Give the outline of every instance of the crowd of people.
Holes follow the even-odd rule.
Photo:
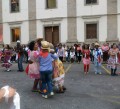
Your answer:
[[[34,79],[34,82],[32,90],[34,92],[40,92],[44,98],[48,98],[49,95],[52,96],[54,95],[54,91],[57,93],[64,93],[66,89],[64,85],[64,80],[65,74],[63,62],[72,63],[83,63],[84,74],[87,75],[89,72],[90,64],[94,64],[94,70],[95,74],[102,74],[101,69],[102,62],[103,63],[107,64],[107,67],[111,69],[111,76],[115,76],[119,75],[116,72],[120,62],[120,44],[112,43],[114,44],[104,43],[104,44],[100,46],[101,45],[97,42],[90,44],[84,44],[86,43],[80,44],[74,44],[73,46],[69,46],[63,45],[61,43],[56,46],[53,45],[53,44],[46,41],[42,41],[42,39],[38,39],[34,41],[32,41],[26,46],[22,46],[18,40],[16,45],[13,49],[8,45],[5,46],[1,51],[0,55],[2,63],[2,67],[5,67],[7,72],[11,71],[10,66],[12,66],[12,62],[17,60],[18,66],[18,71],[23,73],[24,69],[22,64],[24,59],[26,63],[28,63],[27,67],[25,69],[26,73],[30,78]]]

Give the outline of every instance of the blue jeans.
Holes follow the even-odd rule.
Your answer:
[[[94,63],[95,67],[94,67],[96,74],[101,73],[101,62],[100,64],[96,58],[94,58]]]
[[[41,78],[42,82],[42,90],[48,90],[49,94],[51,92],[53,92],[52,79],[52,71],[40,71]],[[48,93],[43,93],[46,94]]]
[[[22,66],[24,56],[23,55],[19,57],[18,60],[18,70],[23,71],[23,64]]]

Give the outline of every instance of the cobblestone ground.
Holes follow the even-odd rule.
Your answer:
[[[102,71],[102,75],[95,75],[94,72],[94,68],[93,64],[91,64],[90,69],[90,71],[88,75],[84,75],[83,70],[83,65],[81,64],[71,64],[73,65],[68,64],[64,64],[65,66],[66,71],[67,71],[65,79],[65,86],[67,87],[67,91],[63,94],[54,94],[56,95],[52,98],[46,99],[42,98],[40,94],[31,92],[31,89],[33,84],[33,80],[30,79],[25,73],[26,72],[17,72],[17,65],[16,63],[11,67],[12,71],[10,72],[5,72],[4,68],[1,68],[0,66],[0,87],[4,86],[5,85],[9,85],[15,88],[20,95],[21,99],[21,109],[120,109],[120,76],[112,77],[108,74],[108,71],[107,74],[104,68]],[[0,109],[5,109],[3,108],[5,107],[1,108],[0,106]],[[27,64],[24,64],[24,68],[26,65]],[[118,73],[120,70],[120,69],[118,69]]]

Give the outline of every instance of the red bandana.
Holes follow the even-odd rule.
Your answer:
[[[48,56],[48,52],[42,52],[42,49],[40,52],[40,56],[44,58],[46,58]]]

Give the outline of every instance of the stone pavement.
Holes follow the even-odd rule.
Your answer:
[[[5,69],[0,67],[0,87],[4,86],[5,85],[9,85],[15,88],[17,88],[16,89],[20,95],[21,99],[21,109],[120,109],[120,78],[119,76],[115,77],[110,77],[112,76],[108,75],[104,69],[102,70],[103,74],[101,75],[95,75],[94,72],[94,68],[93,64],[91,64],[90,69],[90,71],[88,75],[84,75],[83,70],[83,65],[81,64],[75,64],[69,65],[71,64],[65,64],[65,68],[67,72],[66,74],[65,81],[65,86],[67,87],[67,91],[63,94],[54,94],[56,95],[52,98],[46,99],[42,98],[40,94],[31,92],[31,89],[33,84],[33,80],[30,79],[25,73],[26,72],[17,72],[17,64],[13,64],[11,72],[6,72],[3,70]],[[27,64],[24,64],[24,68],[26,65]]]

